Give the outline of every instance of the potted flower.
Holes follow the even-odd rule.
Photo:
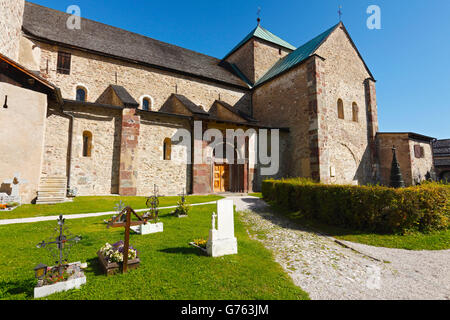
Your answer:
[[[206,253],[208,240],[201,238],[199,239],[195,239],[191,242],[189,243],[190,245],[200,249],[201,250],[205,253]]]
[[[114,244],[106,243],[97,253],[100,263],[104,271],[108,275],[115,274],[120,271],[123,263],[124,257],[123,253],[124,249],[124,243],[122,240]],[[137,250],[131,246],[129,246],[128,253],[128,269],[134,269],[138,267],[140,263]]]

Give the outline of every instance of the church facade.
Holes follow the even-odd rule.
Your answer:
[[[375,80],[343,24],[339,23],[301,46],[295,47],[258,25],[221,60],[87,19],[81,19],[80,29],[67,28],[68,14],[20,0],[2,0],[1,4],[0,55],[0,99],[7,100],[0,111],[2,162],[0,166],[0,182],[18,174],[27,181],[21,188],[22,201],[55,202],[65,198],[66,189],[76,190],[78,195],[150,195],[156,183],[161,195],[175,195],[184,191],[197,194],[258,191],[264,178],[307,177],[326,183],[363,184],[378,182],[380,178],[377,138],[378,126]],[[279,155],[279,170],[266,176],[262,170],[267,163],[260,162],[258,135],[273,131],[279,132]],[[242,145],[227,141],[204,140],[204,133],[210,129],[223,133],[230,129],[248,132]],[[215,151],[228,143],[243,160],[240,164],[230,161],[225,154],[219,158]],[[196,162],[194,153],[201,149],[205,161]],[[180,132],[190,133],[182,138],[177,137]]]

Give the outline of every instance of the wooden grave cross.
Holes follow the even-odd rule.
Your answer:
[[[121,211],[110,223],[109,221],[107,228],[112,227],[112,228],[125,227],[125,234],[123,254],[123,259],[122,272],[127,273],[128,263],[129,241],[130,227],[145,224],[149,221],[148,220],[138,215],[132,208],[128,206]],[[138,221],[131,221],[132,214],[137,217]],[[121,218],[125,213],[126,217],[125,222],[120,222]]]

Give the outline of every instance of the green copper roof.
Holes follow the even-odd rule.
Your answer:
[[[328,36],[336,29],[339,24],[337,24],[323,33],[303,45],[276,63],[262,78],[258,80],[255,86],[257,86],[275,77],[281,73],[286,71],[297,65],[305,60],[312,55]]]
[[[233,53],[238,49],[250,39],[253,37],[256,37],[269,42],[273,43],[291,50],[295,50],[296,48],[287,42],[278,37],[270,32],[259,25],[256,28],[250,32],[245,38],[226,55],[224,59],[225,59]]]

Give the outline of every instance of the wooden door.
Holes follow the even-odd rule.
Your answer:
[[[229,190],[229,165],[225,164],[215,164],[214,167],[214,192],[225,192]]]

